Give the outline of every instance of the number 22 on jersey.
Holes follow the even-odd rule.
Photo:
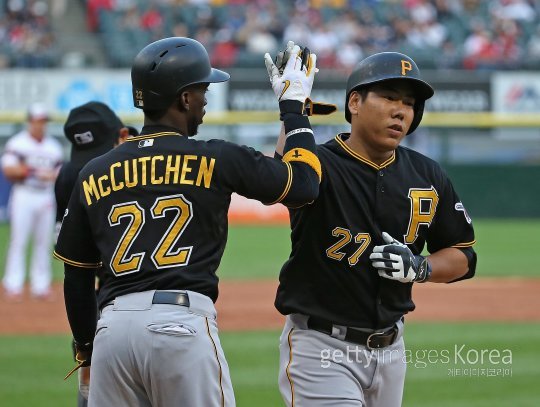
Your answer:
[[[173,214],[174,218],[151,255],[151,259],[157,269],[184,266],[188,264],[193,246],[174,248],[180,237],[193,217],[192,204],[181,194],[157,198],[150,210],[150,214],[153,219],[162,218],[169,212]],[[112,256],[110,266],[115,275],[127,274],[139,271],[145,254],[144,252],[129,254],[130,249],[140,233],[145,223],[145,210],[135,201],[113,205],[108,217],[110,227],[121,226],[122,220],[127,220],[128,224]]]

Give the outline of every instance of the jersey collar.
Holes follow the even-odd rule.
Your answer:
[[[388,159],[379,165],[365,158],[351,149],[344,141],[351,135],[347,133],[340,133],[336,135],[335,139],[340,146],[350,155],[356,159],[364,163],[377,170],[383,169],[395,161],[395,150],[392,154]]]
[[[153,138],[168,136],[181,136],[181,134],[175,129],[171,127],[159,125],[153,125],[149,126],[144,126],[141,132],[141,135],[133,137],[129,137],[126,141],[137,141],[146,139]]]
[[[159,132],[147,134],[145,134],[138,136],[133,137],[129,137],[126,141],[132,142],[133,141],[137,141],[152,138],[162,137],[165,136],[181,136],[180,133],[174,132],[170,132],[166,131],[168,132]]]

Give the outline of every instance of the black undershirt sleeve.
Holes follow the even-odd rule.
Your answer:
[[[468,262],[468,271],[462,276],[448,283],[452,283],[467,279],[473,278],[475,274],[476,269],[477,257],[476,253],[472,247],[467,247],[465,248],[458,248],[463,252],[467,258]]]
[[[81,268],[73,266],[68,264],[64,264],[64,296],[67,315],[73,336],[76,342],[81,344],[92,343],[94,338],[97,321],[97,302],[95,288],[95,269]]]

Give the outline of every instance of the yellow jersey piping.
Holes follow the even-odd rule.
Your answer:
[[[66,258],[62,256],[55,251],[53,251],[53,256],[57,259],[62,261],[67,264],[77,267],[86,268],[98,268],[102,267],[102,262],[96,263],[83,263],[74,261]]]
[[[395,161],[395,151],[392,152],[392,156],[385,161],[379,165],[363,157],[350,148],[341,138],[339,134],[335,138],[337,142],[341,145],[344,150],[355,158],[364,163],[372,167],[377,170],[379,170],[389,165]]]

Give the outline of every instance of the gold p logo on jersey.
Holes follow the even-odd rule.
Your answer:
[[[414,243],[418,236],[420,226],[423,225],[429,227],[434,219],[439,199],[439,195],[436,189],[432,186],[429,188],[410,188],[408,196],[411,204],[409,224],[407,232],[404,236],[404,241],[406,244],[410,244]]]
[[[412,69],[412,64],[407,60],[401,60],[401,73],[403,76],[407,75],[407,71],[411,71]]]

